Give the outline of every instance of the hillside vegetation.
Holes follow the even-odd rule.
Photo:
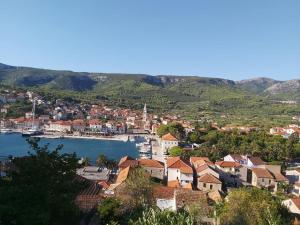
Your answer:
[[[91,73],[53,70],[24,67],[18,67],[0,64],[0,84],[15,87],[19,87],[28,89],[32,89],[50,97],[71,98],[84,101],[95,102],[105,102],[105,104],[136,108],[141,108],[146,101],[150,109],[158,113],[168,111],[180,114],[191,119],[210,118],[222,123],[255,124],[261,125],[266,123],[271,124],[285,123],[290,121],[292,115],[298,115],[300,111],[298,104],[289,105],[278,102],[280,100],[298,100],[300,96],[298,89],[297,81],[293,81],[294,85],[290,85],[291,81],[282,82],[266,78],[259,78],[235,82],[235,81],[223,79],[192,76],[176,76],[164,75],[154,76],[142,74]],[[288,93],[292,93],[292,99]]]

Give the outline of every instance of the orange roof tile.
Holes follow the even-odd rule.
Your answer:
[[[295,204],[298,209],[300,209],[300,198],[292,198],[291,201]]]
[[[237,162],[225,161],[219,161],[214,163],[219,166],[224,168],[227,167],[227,168],[230,167],[228,168],[235,167],[240,167],[241,165],[241,164]]]
[[[198,182],[210,183],[221,184],[223,183],[217,178],[210,174],[205,174],[203,175],[202,176],[198,178]]]
[[[162,136],[162,140],[169,141],[178,141],[172,134],[168,133],[169,134],[166,134]]]
[[[192,163],[194,163],[200,160],[211,162],[210,161],[208,157],[190,157],[191,164]]]
[[[167,162],[167,167],[171,166],[173,164],[179,160],[180,160],[180,157],[178,156],[176,157],[168,157]]]
[[[272,173],[274,176],[276,181],[280,182],[281,181],[288,181],[288,180],[285,176],[280,173]]]
[[[265,162],[259,157],[251,157],[247,160],[250,160],[253,164],[254,165],[264,165],[267,163]]]
[[[173,187],[159,186],[157,186],[153,188],[153,196],[154,198],[163,199],[170,199],[174,198],[174,194],[175,188]]]
[[[181,169],[179,170],[183,173],[193,173],[193,169],[192,168],[189,164],[185,162],[179,157],[174,157],[173,159],[173,157],[168,159],[167,164],[168,168],[176,168]]]
[[[255,175],[259,178],[268,178],[273,179],[273,177],[271,173],[266,169],[260,168],[252,168],[252,172],[256,174]]]
[[[128,167],[127,167],[119,172],[116,182],[117,183],[123,183],[127,178],[129,173],[130,167],[129,165]]]
[[[138,161],[128,156],[125,156],[121,158],[118,165],[119,168],[125,168],[129,166],[131,167],[135,167],[138,166]]]
[[[206,164],[202,164],[204,165],[201,165],[196,168],[196,172],[201,172],[209,168],[210,167]]]
[[[147,167],[163,168],[164,168],[164,164],[163,163],[156,160],[150,159],[139,159],[138,162],[139,165]]]

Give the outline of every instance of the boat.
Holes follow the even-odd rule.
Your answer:
[[[135,137],[133,136],[129,136],[129,141],[131,142],[135,142]]]
[[[22,136],[24,137],[28,137],[38,135],[42,135],[43,133],[43,131],[36,126],[34,125],[35,119],[35,100],[36,102],[35,98],[33,101],[32,116],[32,126],[31,128],[27,130],[23,130],[22,132]]]
[[[148,154],[140,153],[139,156],[141,159],[151,159],[151,154]]]
[[[24,137],[28,137],[32,136],[41,135],[43,134],[43,131],[36,128],[32,128],[34,129],[25,130],[22,132],[22,136]]]
[[[10,134],[13,133],[13,130],[6,128],[1,128],[0,131],[0,133],[6,134]]]
[[[141,147],[145,144],[143,143],[138,143],[137,142],[136,147]]]

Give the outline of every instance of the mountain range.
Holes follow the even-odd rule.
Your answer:
[[[280,81],[268,78],[262,77],[239,81],[235,81],[227,79],[191,76],[158,75],[154,76],[145,74],[100,73],[77,72],[61,70],[54,70],[14,66],[0,64],[0,84],[10,86],[34,89],[63,97],[67,96],[91,101],[98,100],[102,100],[114,104],[139,108],[145,102],[149,103],[149,106],[155,110],[174,110],[183,112],[187,111],[192,114],[196,114],[200,111],[217,113],[221,114],[225,113],[234,115],[239,114],[245,114],[249,115],[251,110],[256,115],[264,115],[265,111],[272,115],[277,115],[281,113],[290,114],[298,113],[298,106],[292,107],[278,106],[277,102],[284,100],[300,101],[300,80],[296,80]]]
[[[224,85],[233,88],[237,88],[259,94],[263,93],[272,95],[292,93],[294,94],[300,91],[300,79],[296,80],[280,81],[269,78],[261,77],[251,79],[236,81],[225,79],[194,76],[159,75],[155,76],[143,74],[107,73],[99,73],[77,72],[61,70],[54,70],[26,67],[12,66],[0,63],[0,80],[2,84],[26,87],[41,86],[46,86],[52,88],[56,88],[77,91],[81,91],[92,90],[100,84],[102,85],[111,80],[127,81],[135,81],[158,87],[163,87],[169,85],[181,83],[196,82],[200,84],[215,85]]]

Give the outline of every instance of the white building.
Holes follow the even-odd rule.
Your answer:
[[[184,186],[188,184],[192,184],[193,182],[193,170],[191,166],[188,163],[183,161],[180,157],[169,157],[167,161],[167,172],[168,182],[177,181],[178,181],[181,186]]]
[[[175,146],[178,146],[178,141],[174,136],[169,133],[167,134],[162,136],[161,141],[161,146],[162,150],[164,153],[165,154],[167,153],[169,149]]]
[[[300,214],[300,198],[293,198],[285,200],[281,203],[287,207],[290,212],[296,214]]]

